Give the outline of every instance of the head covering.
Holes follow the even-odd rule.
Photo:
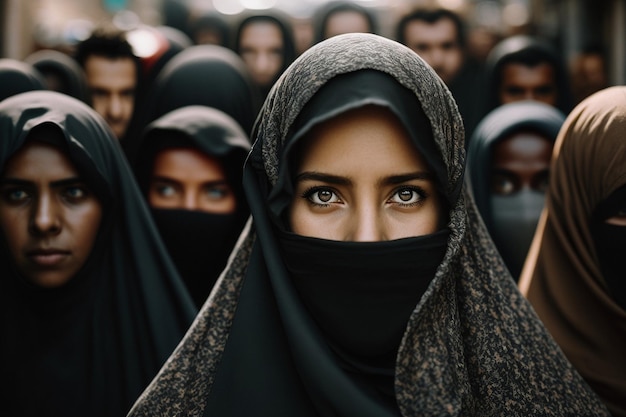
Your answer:
[[[45,82],[42,76],[32,65],[17,60],[6,58],[0,59],[0,101],[8,97],[24,92],[38,90],[46,90]]]
[[[195,44],[207,43],[202,41],[203,33],[206,32],[213,33],[219,46],[230,47],[230,27],[226,16],[218,12],[210,11],[202,14],[197,17],[192,19],[190,26],[190,36]]]
[[[486,110],[490,111],[501,104],[499,98],[499,87],[502,77],[502,70],[505,65],[511,62],[520,63],[529,63],[533,64],[547,62],[554,68],[554,75],[557,91],[557,101],[555,107],[567,115],[571,109],[572,103],[568,71],[562,58],[552,45],[542,39],[524,35],[517,35],[505,39],[496,44],[488,56],[485,69],[487,94],[486,101]]]
[[[70,56],[62,52],[55,50],[40,50],[33,53],[23,60],[31,65],[41,73],[45,78],[47,75],[58,78],[61,82],[58,91],[88,103],[90,100],[84,72],[78,63]]]
[[[509,211],[503,206],[501,216],[506,216],[506,224],[494,213],[492,207],[494,200],[491,190],[491,182],[494,148],[498,143],[516,133],[529,131],[539,134],[553,143],[566,116],[552,106],[533,101],[520,101],[500,106],[488,114],[480,123],[469,142],[467,169],[472,192],[478,209],[506,264],[515,280],[519,277],[529,247],[543,206],[543,193],[529,190],[526,195],[527,199],[521,202],[511,196],[500,196],[500,200],[507,199],[512,203]]]
[[[614,416],[626,416],[626,308],[620,306],[601,269],[592,231],[595,212],[614,193],[626,184],[626,136],[626,87],[611,87],[595,94],[580,103],[568,117],[560,133],[555,146],[546,203],[520,282],[520,287],[527,296],[540,317],[572,363],[607,405]],[[623,267],[619,279],[623,283],[624,271]],[[619,245],[617,240],[607,244]],[[619,248],[623,258],[623,246]]]
[[[2,275],[0,294],[2,337],[0,341],[1,373],[7,382],[0,393],[4,411],[10,415],[33,416],[49,415],[80,416],[91,415],[122,416],[155,374],[181,338],[194,316],[194,308],[165,251],[123,155],[106,123],[88,106],[68,96],[54,92],[29,92],[7,99],[0,104],[0,128],[3,139],[0,144],[0,171],[25,142],[33,129],[52,129],[59,133],[58,147],[63,150],[101,203],[103,216],[94,247],[83,269],[66,285],[51,289],[44,289],[28,285],[17,275],[3,237],[0,241],[0,268]]]
[[[125,148],[130,159],[134,159],[140,133],[150,122],[171,111],[185,106],[200,105],[216,108],[227,114],[238,122],[246,134],[250,132],[258,110],[259,96],[250,79],[244,64],[239,56],[231,50],[215,45],[198,45],[190,47],[179,53],[164,66],[154,83],[133,128],[133,134],[125,144]]]
[[[187,337],[131,411],[131,417],[177,412],[189,415],[335,415],[339,416],[434,415],[607,415],[598,400],[564,358],[508,275],[483,226],[472,202],[462,190],[464,163],[464,142],[462,122],[449,91],[428,65],[409,49],[393,41],[371,34],[338,35],[309,49],[292,64],[271,91],[254,129],[255,144],[244,169],[244,185],[254,220],[244,232],[232,259]],[[376,249],[393,255],[397,246],[405,250],[444,233],[444,255],[423,289],[415,288],[408,294],[415,300],[390,374],[387,361],[369,363],[350,354],[340,357],[319,325],[298,295],[288,264],[293,258],[283,255],[282,234],[275,218],[288,191],[289,161],[282,159],[309,125],[363,105],[385,106],[397,116],[431,168],[450,207],[447,226],[435,234],[383,242],[336,242],[299,236],[294,241],[319,240],[316,258],[327,244],[345,251]],[[314,111],[318,94],[334,80],[367,77],[373,72],[382,85],[361,84],[344,99],[345,91],[337,92],[338,105],[324,98],[329,110]],[[420,104],[412,112],[422,130],[427,119],[433,140],[420,135],[412,121],[404,118],[411,100]],[[391,287],[377,292],[384,305]],[[219,413],[225,403],[233,407],[227,412]],[[423,251],[408,251],[423,260]],[[412,273],[420,262],[406,268]]]
[[[158,152],[165,149],[184,147],[196,149],[219,160],[224,168],[228,182],[234,192],[236,200],[236,211],[231,214],[214,214],[197,211],[151,208],[152,213],[164,242],[195,303],[199,308],[204,303],[228,258],[249,214],[249,210],[243,192],[242,180],[243,164],[250,147],[249,138],[232,118],[219,110],[202,106],[187,106],[166,114],[149,125],[146,129],[139,145],[139,156],[133,165],[141,189],[147,195],[155,158]]]
[[[256,14],[247,16],[242,19],[238,26],[235,42],[235,51],[241,55],[240,41],[243,30],[247,25],[258,22],[267,22],[273,24],[279,28],[282,36],[283,50],[282,48],[283,65],[279,70],[275,78],[261,93],[265,97],[273,84],[284,71],[293,61],[296,57],[297,53],[296,54],[295,40],[292,26],[287,16],[283,16],[281,12],[277,11],[266,11],[261,14]]]

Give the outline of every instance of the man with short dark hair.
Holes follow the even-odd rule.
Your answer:
[[[452,93],[459,107],[468,134],[478,122],[482,114],[483,107],[481,89],[483,82],[482,70],[468,59],[466,52],[466,40],[464,23],[456,13],[446,9],[418,9],[400,19],[397,28],[397,40],[412,49],[426,61],[446,84]]]
[[[84,70],[91,97],[91,105],[106,121],[118,139],[123,139],[134,111],[137,87],[140,67],[138,58],[134,55],[133,50],[126,38],[126,33],[118,29],[107,27],[100,27],[94,31],[90,37],[78,44],[75,57]]]

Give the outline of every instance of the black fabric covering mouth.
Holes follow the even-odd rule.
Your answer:
[[[614,192],[597,206],[592,215],[590,229],[602,274],[610,294],[622,308],[626,311],[626,281],[624,277],[624,248],[626,248],[626,226],[606,223],[606,219],[626,213],[626,186],[622,186]]]

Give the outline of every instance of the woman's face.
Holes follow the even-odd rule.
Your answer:
[[[268,21],[257,21],[248,24],[243,28],[240,37],[239,52],[249,71],[251,76],[256,83],[261,86],[266,86],[272,83],[283,66],[283,49],[284,49],[282,33],[278,25]]]
[[[399,120],[387,110],[379,107],[367,106],[343,114],[319,125],[307,136],[300,153],[300,162],[296,169],[295,192],[290,208],[290,226],[294,233],[307,236],[342,241],[382,241],[430,234],[438,229],[441,213],[441,203],[435,185],[435,178],[423,158],[415,148]]]
[[[33,284],[49,288],[61,286],[73,278],[86,262],[95,242],[102,216],[102,207],[95,195],[91,192],[69,159],[57,147],[30,139],[6,164],[0,178],[0,227],[12,258],[20,275]]]
[[[151,206],[155,208],[174,209],[182,209],[225,214],[234,212],[236,208],[236,200],[234,192],[228,182],[223,166],[219,160],[193,148],[170,148],[160,151],[156,156],[149,187],[148,199]]]

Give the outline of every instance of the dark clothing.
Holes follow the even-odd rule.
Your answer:
[[[533,190],[526,194],[526,190],[521,190],[514,195],[500,196],[497,202],[491,189],[494,163],[494,149],[497,144],[516,133],[525,132],[535,132],[553,143],[566,117],[558,110],[541,102],[523,101],[500,106],[488,114],[477,127],[469,145],[467,166],[468,178],[477,207],[497,247],[514,279],[518,279],[543,207],[543,193]],[[520,195],[527,198],[521,200],[515,200]],[[513,204],[506,204],[507,200]]]
[[[17,94],[30,91],[41,90],[46,90],[45,82],[42,76],[32,65],[12,59],[5,58],[0,60],[0,101]]]
[[[145,416],[177,412],[206,416],[291,415],[305,416],[540,415],[608,415],[601,404],[566,360],[509,277],[463,187],[464,145],[462,121],[448,89],[419,56],[396,42],[371,34],[337,35],[308,50],[285,72],[267,99],[254,130],[255,143],[245,166],[244,185],[254,220],[245,231],[222,280],[185,339],[152,386],[135,406],[130,416]],[[398,118],[410,139],[429,166],[449,206],[448,223],[435,234],[378,242],[345,242],[303,237],[288,232],[283,219],[293,188],[294,146],[312,126],[355,107],[383,105]],[[334,264],[355,264],[345,282],[313,281],[310,273],[324,274],[324,253],[337,257]],[[363,305],[388,302],[390,296],[397,297],[399,309],[382,313],[390,326],[387,334],[366,310],[358,314]],[[340,315],[342,306],[335,298],[351,287],[354,295],[344,302],[356,304],[350,315]],[[315,293],[328,295],[330,316],[323,315],[324,304]],[[337,97],[349,97],[343,102],[334,103],[332,81],[338,81]],[[387,266],[394,277],[385,286],[385,274],[374,269]],[[363,348],[359,340],[371,320],[372,330]],[[363,75],[375,74],[369,88],[360,88]],[[371,275],[378,277],[378,291],[368,291]],[[379,266],[359,261],[370,258],[378,253]],[[313,251],[305,269],[297,260]],[[395,254],[388,259],[379,255],[386,249]],[[318,97],[324,105],[315,110]],[[397,326],[404,329],[398,339]],[[399,255],[402,263],[393,267]],[[415,262],[404,263],[414,255]]]
[[[152,214],[166,247],[198,308],[204,303],[224,267],[249,214],[249,210],[243,192],[242,180],[243,164],[250,148],[249,139],[235,120],[219,110],[202,106],[187,106],[166,114],[149,125],[143,135],[136,160],[132,162],[140,187],[147,196],[155,158],[159,151],[170,148],[193,148],[219,160],[223,167],[228,182],[235,195],[236,203],[235,212],[227,214],[214,214],[197,211],[152,208]]]
[[[4,241],[0,242],[0,302],[1,314],[0,369],[5,383],[0,391],[3,414],[14,416],[122,416],[152,379],[181,338],[194,317],[195,310],[187,293],[164,249],[120,148],[105,122],[88,106],[68,96],[54,92],[29,92],[3,101],[0,105],[0,127],[3,139],[0,143],[0,167],[4,167],[13,154],[23,145],[33,128],[47,128],[59,133],[58,147],[63,150],[102,205],[102,218],[96,242],[84,266],[66,285],[50,289],[36,287],[19,277]]]

